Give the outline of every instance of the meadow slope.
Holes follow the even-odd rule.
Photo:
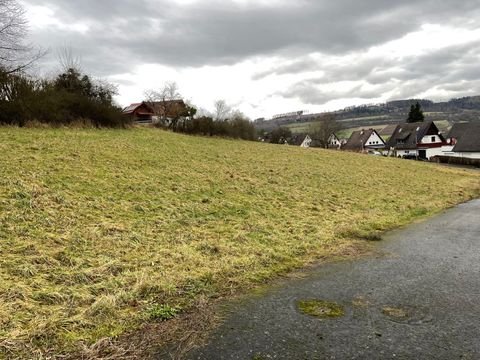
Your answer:
[[[112,338],[147,323],[164,320],[187,312],[200,301],[228,295],[320,258],[337,254],[359,239],[376,239],[379,233],[480,195],[480,179],[478,172],[409,161],[322,150],[185,136],[153,129],[109,130],[29,129],[0,128],[0,358],[45,353],[58,354],[79,351],[105,337]]]

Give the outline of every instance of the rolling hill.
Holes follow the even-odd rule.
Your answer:
[[[456,98],[446,102],[434,102],[429,100],[419,99],[414,99],[393,101],[383,104],[367,105],[351,107],[333,112],[333,113],[343,129],[349,129],[365,127],[375,127],[380,128],[389,124],[405,121],[408,116],[410,106],[418,101],[421,105],[427,119],[440,123],[446,131],[453,123],[461,121],[480,121],[480,96]],[[291,128],[293,132],[304,132],[315,119],[322,114],[306,114],[302,115],[292,115],[269,120],[258,120],[254,123],[258,129],[269,131],[280,126],[286,126]]]

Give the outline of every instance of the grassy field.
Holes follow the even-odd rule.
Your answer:
[[[292,123],[284,126],[289,128],[294,134],[299,134],[308,133],[313,125],[315,125],[315,120],[310,122],[298,123]],[[388,125],[388,123],[383,124],[371,125],[359,126],[347,127],[341,131],[343,136],[349,137],[354,130],[360,129],[364,129],[373,128],[377,130],[381,129]],[[343,119],[339,121],[340,125],[345,126],[345,122],[352,124],[358,121],[367,120],[376,120],[376,119],[380,120],[384,119],[384,116],[373,116],[369,117],[363,117],[357,118]]]
[[[115,130],[21,129],[0,127],[0,358],[32,358],[41,354],[83,353],[102,338],[111,339],[149,324],[185,316],[200,303],[243,291],[276,275],[326,257],[347,252],[352,243],[377,239],[381,232],[480,195],[480,178],[477,172],[408,161],[332,151],[184,136],[153,129]]]
[[[355,128],[343,129],[337,132],[337,136],[338,136],[342,139],[349,139],[352,134],[354,131],[358,131],[366,129],[375,129],[377,132],[381,130],[387,126],[388,125],[379,125],[375,126],[359,127]],[[386,137],[381,137],[386,141],[387,141]]]

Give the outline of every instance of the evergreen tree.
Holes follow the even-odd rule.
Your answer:
[[[408,116],[407,123],[423,122],[425,118],[425,117],[421,108],[420,104],[418,102],[414,105],[411,105],[410,111]]]

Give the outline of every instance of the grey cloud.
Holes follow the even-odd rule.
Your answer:
[[[479,93],[480,69],[478,65],[480,61],[480,40],[433,51],[427,54],[407,57],[402,59],[384,58],[360,58],[356,61],[346,65],[328,64],[318,66],[325,72],[325,76],[300,81],[280,93],[287,98],[297,98],[306,103],[320,105],[334,99],[355,97],[368,100],[377,98],[386,93],[392,92],[391,99],[397,99],[407,97],[415,97],[431,89],[435,88],[453,93],[461,93],[467,95]],[[358,86],[342,91],[335,91],[323,92],[317,87],[322,84],[329,84],[344,80],[355,81],[363,81],[369,84],[370,88]]]
[[[273,75],[296,74],[311,71],[321,70],[321,65],[315,60],[311,58],[307,57],[307,58],[292,61],[288,63],[269,70],[255,73],[252,77],[253,80],[260,80],[268,76]]]
[[[463,95],[461,96],[470,95],[478,95],[480,92],[480,80],[473,80],[475,81],[459,82],[441,85],[439,89],[444,90],[453,93],[460,93]]]
[[[413,56],[397,59],[387,56],[369,57],[365,50],[372,46],[383,44],[388,41],[398,39],[428,23],[479,29],[480,8],[477,0],[374,0],[364,1],[338,0],[312,0],[284,1],[275,5],[241,4],[223,0],[200,0],[183,6],[171,0],[24,0],[27,4],[47,6],[55,12],[56,19],[64,24],[80,23],[88,25],[89,29],[85,34],[53,25],[32,33],[32,41],[53,50],[66,45],[81,55],[83,68],[94,75],[105,76],[131,72],[136,65],[153,63],[172,66],[176,68],[234,64],[250,58],[270,57],[285,59],[283,63],[251,75],[253,80],[259,81],[269,76],[292,75],[305,76],[306,72],[320,71],[325,75],[298,82],[271,95],[300,99],[306,104],[321,105],[334,99],[361,98],[368,102],[387,93],[391,94],[391,99],[415,97],[433,88],[457,96],[480,93],[480,42],[472,42]],[[327,63],[320,55],[350,56],[351,63]],[[341,92],[334,84],[340,81],[366,82],[368,86],[356,85]],[[332,90],[321,92],[319,85],[332,84]],[[44,60],[52,65],[55,61],[52,56]]]
[[[390,91],[394,88],[395,84],[382,84],[369,89],[362,85],[355,85],[344,91],[334,90],[336,89],[326,90],[322,90],[317,87],[321,83],[321,79],[314,79],[305,81],[299,82],[294,85],[287,90],[278,92],[278,95],[288,98],[298,98],[307,104],[323,104],[335,99],[344,98],[357,98],[366,100],[378,97],[378,94]]]
[[[397,38],[419,27],[422,23],[440,21],[457,21],[478,10],[477,0],[468,1],[446,0],[440,3],[435,0],[399,0],[394,2],[386,0],[373,0],[366,2],[353,2],[349,0],[323,1],[305,0],[276,6],[262,5],[243,5],[222,1],[201,1],[186,5],[176,4],[172,1],[96,0],[71,1],[59,0],[26,0],[28,4],[43,5],[56,9],[56,15],[61,22],[70,23],[75,21],[88,23],[92,29],[85,35],[62,31],[51,37],[45,30],[35,34],[34,38],[54,47],[70,41],[74,48],[78,47],[95,72],[104,73],[126,71],[136,63],[159,63],[177,66],[196,66],[220,64],[232,64],[253,56],[267,56],[299,47],[306,52],[317,52],[333,54],[344,54]],[[293,67],[283,71],[298,71],[292,63]],[[123,57],[119,62],[119,54]]]

